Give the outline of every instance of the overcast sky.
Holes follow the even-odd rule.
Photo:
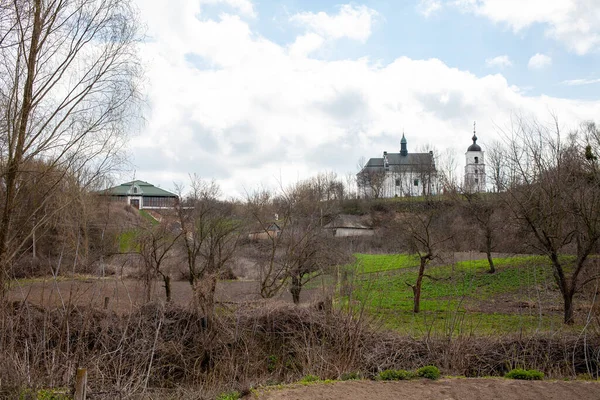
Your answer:
[[[330,170],[340,175],[357,172],[358,158],[381,157],[382,151],[398,152],[403,131],[407,138],[409,152],[424,147],[455,151],[461,169],[476,119],[479,142],[483,147],[498,137],[498,127],[506,127],[514,114],[533,115],[546,120],[555,113],[564,129],[571,129],[583,120],[600,119],[600,0],[366,0],[346,4],[327,0],[137,0],[147,37],[141,51],[146,73],[146,96],[145,123],[129,145],[136,177],[172,191],[175,182],[185,183],[189,173],[218,180],[227,196],[239,196],[260,186],[275,187]]]

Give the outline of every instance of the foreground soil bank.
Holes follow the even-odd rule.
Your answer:
[[[580,381],[521,381],[498,378],[475,378],[471,379],[443,379],[436,381],[425,380],[411,381],[378,382],[372,381],[352,381],[328,383],[319,383],[305,386],[300,385],[278,390],[266,390],[260,392],[253,398],[263,400],[306,400],[311,399],[334,400],[343,399],[354,400],[363,399],[444,400],[483,400],[492,399],[515,400],[539,400],[543,399],[556,400],[595,400],[600,399],[600,382]]]

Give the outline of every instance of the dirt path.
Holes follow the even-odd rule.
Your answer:
[[[354,400],[363,399],[444,400],[484,400],[491,399],[514,400],[539,400],[543,399],[556,400],[600,400],[600,383],[583,381],[547,381],[539,382],[486,378],[484,379],[443,379],[436,381],[423,380],[415,381],[382,382],[366,381],[357,381],[337,382],[329,384],[316,384],[305,386],[297,386],[286,389],[261,392],[255,399],[266,400],[306,400],[313,399],[334,400],[343,399]]]

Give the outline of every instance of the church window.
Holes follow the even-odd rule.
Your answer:
[[[418,186],[419,185],[419,181],[420,180],[416,179],[414,181],[414,186]]]
[[[474,159],[475,164],[478,164],[479,163],[479,159],[480,158],[476,157]]]
[[[395,186],[400,186],[400,180],[401,179],[397,178],[395,180]]]
[[[138,188],[134,186],[133,189],[133,193],[136,194],[138,193]]]

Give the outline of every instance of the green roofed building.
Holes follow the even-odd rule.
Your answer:
[[[103,195],[110,196],[112,200],[126,203],[138,209],[167,209],[172,208],[178,203],[178,196],[170,192],[143,181],[135,180],[99,192]]]

